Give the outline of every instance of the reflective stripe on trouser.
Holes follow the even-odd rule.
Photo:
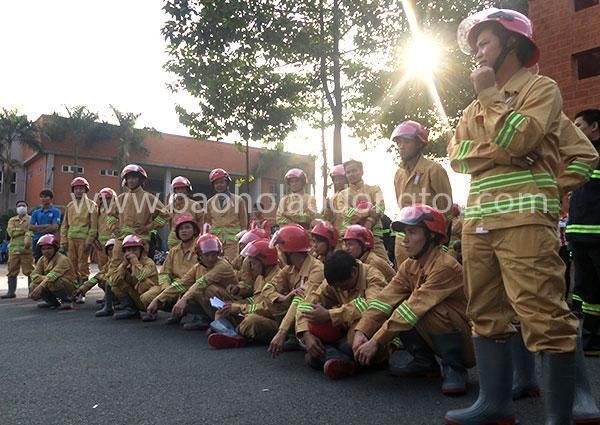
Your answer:
[[[372,250],[372,252],[382,258],[388,262],[389,262],[389,257],[382,240],[381,238],[375,236],[374,239],[374,246]]]
[[[396,264],[396,268],[398,269],[399,267],[408,257],[405,250],[401,245],[402,239],[403,238],[397,235],[395,239],[395,251],[394,249]]]
[[[223,249],[224,255],[230,262],[233,262],[238,255],[239,253],[239,246],[237,241],[231,240],[224,240],[226,241],[221,240],[223,245]]]
[[[25,253],[19,254],[13,253],[9,253],[8,260],[8,270],[7,277],[14,277],[18,276],[20,269],[25,276],[30,276],[33,270],[33,255],[30,253]]]
[[[580,301],[584,313],[599,316],[600,316],[600,243],[590,243],[572,242],[573,255],[573,259],[575,270],[575,285],[573,293],[573,299]]]
[[[478,336],[495,339],[506,339],[516,332],[511,322],[515,312],[521,324],[524,342],[530,351],[570,352],[575,350],[578,323],[576,318],[569,310],[564,298],[564,264],[558,254],[558,241],[554,229],[540,225],[527,225],[514,228],[494,230],[484,234],[463,234],[462,243],[465,279],[468,301],[468,315],[473,323],[473,333]]]
[[[76,290],[75,283],[76,282],[72,282],[66,279],[59,278],[54,281],[49,283],[46,287],[50,292],[56,292],[64,289],[69,296]],[[30,284],[29,288],[30,292],[34,289],[39,285]]]
[[[193,296],[189,297],[189,301],[199,305],[206,314],[214,321],[215,311],[216,311],[210,304],[210,298],[215,296],[226,302],[229,301],[234,301],[234,299],[228,291],[224,288],[220,286],[214,285],[208,285],[201,293],[196,292]]]
[[[243,336],[249,339],[262,344],[269,344],[272,339],[278,331],[278,326],[275,320],[261,316],[257,314],[248,314],[241,322],[239,326],[239,333]]]
[[[86,239],[78,239],[68,238],[67,255],[73,265],[75,274],[79,277],[85,277],[89,276],[89,252],[86,252]]]

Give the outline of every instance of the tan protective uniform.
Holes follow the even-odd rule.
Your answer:
[[[7,225],[7,233],[10,238],[10,242],[8,251],[8,277],[17,277],[21,269],[25,276],[30,276],[33,270],[32,241],[32,233],[28,231],[28,227],[30,218],[26,213],[23,217],[15,216],[9,219]]]
[[[67,255],[75,268],[78,278],[87,278],[89,274],[89,259],[90,251],[86,248],[91,247],[97,233],[97,205],[84,194],[80,200],[73,199],[65,208],[62,219],[60,234],[61,247],[67,250]]]
[[[173,194],[171,200],[167,206],[170,214],[170,232],[168,236],[168,248],[170,249],[180,243],[180,241],[177,237],[175,230],[177,220],[180,216],[185,215],[191,216],[193,218],[199,229],[203,228],[205,212],[200,203],[197,202],[187,196],[179,194]]]
[[[158,285],[158,272],[155,262],[144,254],[139,260],[135,257],[126,265],[122,262],[111,276],[112,278],[112,283],[111,287],[114,294],[118,299],[128,296],[133,300],[135,305],[138,310],[144,310],[152,300],[144,296],[146,292]]]
[[[467,302],[464,291],[462,267],[455,259],[435,248],[426,263],[421,267],[416,260],[408,259],[403,263],[394,279],[371,301],[355,329],[374,339],[379,345],[389,345],[400,332],[407,331],[414,327],[432,348],[431,336],[446,334],[459,330],[463,335],[465,359],[465,367],[471,367],[475,363],[470,328],[466,314]]]
[[[395,276],[396,272],[390,265],[389,262],[383,259],[379,256],[369,250],[360,259],[361,262],[368,265],[373,267],[379,271],[385,278],[386,282],[390,282],[393,277]]]
[[[232,193],[218,193],[210,198],[207,203],[207,212],[205,218],[206,223],[211,225],[210,233],[215,234],[221,241],[223,245],[224,256],[232,262],[239,253],[239,248],[236,236],[240,231],[247,229],[248,224],[247,207],[244,199]]]
[[[442,166],[438,163],[421,156],[412,169],[408,169],[406,164],[402,163],[396,172],[394,179],[394,186],[399,209],[419,203],[428,205],[433,207],[444,213],[448,219],[452,203],[452,191],[449,179],[447,173]],[[401,244],[404,234],[397,231],[395,241],[395,248],[396,266],[399,267],[402,262],[408,258],[404,249]]]
[[[105,251],[105,245],[108,240],[116,237],[112,229],[118,228],[118,219],[115,223],[114,218],[115,217],[109,216],[109,211],[105,210],[101,202],[97,212],[97,224],[98,232],[96,238],[99,246],[96,247],[96,254],[98,267],[103,268],[104,264],[108,263],[108,257]]]
[[[574,352],[577,332],[577,321],[564,300],[564,264],[558,254],[558,241],[556,233],[560,203],[557,181],[561,159],[559,145],[562,99],[556,83],[547,77],[532,74],[525,69],[521,69],[501,88],[492,87],[482,91],[461,117],[454,137],[447,148],[454,170],[472,175],[470,192],[465,215],[462,244],[467,292],[469,300],[468,313],[473,322],[473,330],[476,335],[496,339],[507,338],[516,332],[511,322],[513,308],[521,324],[524,341],[530,351]],[[525,156],[535,150],[540,157],[531,168],[524,169],[511,164],[512,158]]]
[[[56,251],[56,253],[49,262],[44,255],[39,259],[31,276],[31,282],[29,286],[30,292],[40,285],[51,292],[55,292],[64,289],[69,296],[75,291],[77,277],[71,262],[68,257]]]
[[[276,214],[276,223],[281,226],[288,224],[295,223],[304,227],[305,229],[309,229],[311,223],[314,219],[316,215],[316,200],[312,195],[305,193],[291,193],[286,195],[280,200]]]

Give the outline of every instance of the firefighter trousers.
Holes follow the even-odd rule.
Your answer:
[[[33,270],[33,258],[32,253],[17,253],[9,252],[8,261],[8,270],[7,277],[14,277],[18,276],[20,270],[22,270],[23,274],[28,277],[30,276]]]
[[[86,250],[86,240],[84,239],[68,238],[67,245],[67,255],[73,265],[74,270],[76,274],[79,278],[87,278],[89,275],[89,251]]]

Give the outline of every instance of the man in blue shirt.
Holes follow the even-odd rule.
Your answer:
[[[32,233],[33,251],[35,262],[41,257],[41,251],[36,244],[39,238],[45,234],[50,233],[56,235],[57,237],[60,224],[61,216],[60,210],[52,205],[53,198],[54,196],[51,190],[45,189],[40,192],[41,207],[33,211],[30,221],[29,229]]]

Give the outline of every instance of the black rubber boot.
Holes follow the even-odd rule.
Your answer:
[[[583,351],[585,356],[597,357],[600,356],[600,316],[597,316],[588,314],[584,314],[583,324],[582,341]]]
[[[123,296],[125,297],[119,298],[120,303],[123,307],[123,309],[114,314],[113,318],[116,320],[123,320],[135,318],[139,317],[139,312],[136,307],[132,299],[128,296]]]
[[[389,374],[396,377],[407,378],[423,377],[430,378],[437,378],[441,377],[440,367],[436,360],[434,351],[429,346],[426,342],[418,333],[414,328],[409,331],[400,333],[400,338],[407,352],[411,354],[413,358],[406,366],[399,368],[390,368]]]
[[[71,302],[72,304],[72,297],[69,296],[66,290],[62,289],[61,290],[54,292],[55,296],[59,299],[60,303],[59,310],[70,310],[73,308]]]
[[[600,410],[599,410],[592,392],[585,366],[585,363],[582,346],[581,335],[582,326],[580,326],[580,330],[577,342],[577,348],[575,362],[575,390],[573,406],[573,419],[576,424],[600,424]]]
[[[518,333],[511,338],[511,348],[513,367],[513,375],[512,396],[513,400],[531,397],[540,397],[540,392],[539,384],[536,377],[535,364],[535,355],[528,350],[525,345],[522,336],[520,326],[517,326]]]
[[[509,340],[497,340],[475,336],[473,339],[479,372],[480,390],[478,398],[473,405],[468,408],[448,411],[445,417],[445,424],[450,425],[479,425],[484,424],[493,425],[515,425],[515,420],[511,396],[512,378],[511,349]]]
[[[16,297],[17,277],[15,276],[13,277],[8,277],[7,280],[8,286],[8,290],[6,294],[1,296],[0,295],[0,299],[11,299]]]
[[[567,425],[572,423],[573,406],[575,387],[575,352],[565,353],[560,353],[542,352],[542,361],[543,383],[542,388],[545,411],[545,425]]]
[[[441,389],[444,395],[461,395],[467,392],[468,374],[467,369],[464,364],[463,341],[463,335],[460,331],[441,335],[431,335],[433,345],[437,354],[442,360],[443,380]]]
[[[111,289],[111,287],[107,284],[105,291],[104,306],[100,309],[96,311],[95,316],[98,317],[103,317],[112,316],[114,313],[113,305],[115,298],[114,294]]]
[[[37,304],[37,307],[40,308],[45,309],[49,308],[54,309],[60,307],[61,303],[53,293],[47,289],[43,289],[41,297],[43,301]]]

